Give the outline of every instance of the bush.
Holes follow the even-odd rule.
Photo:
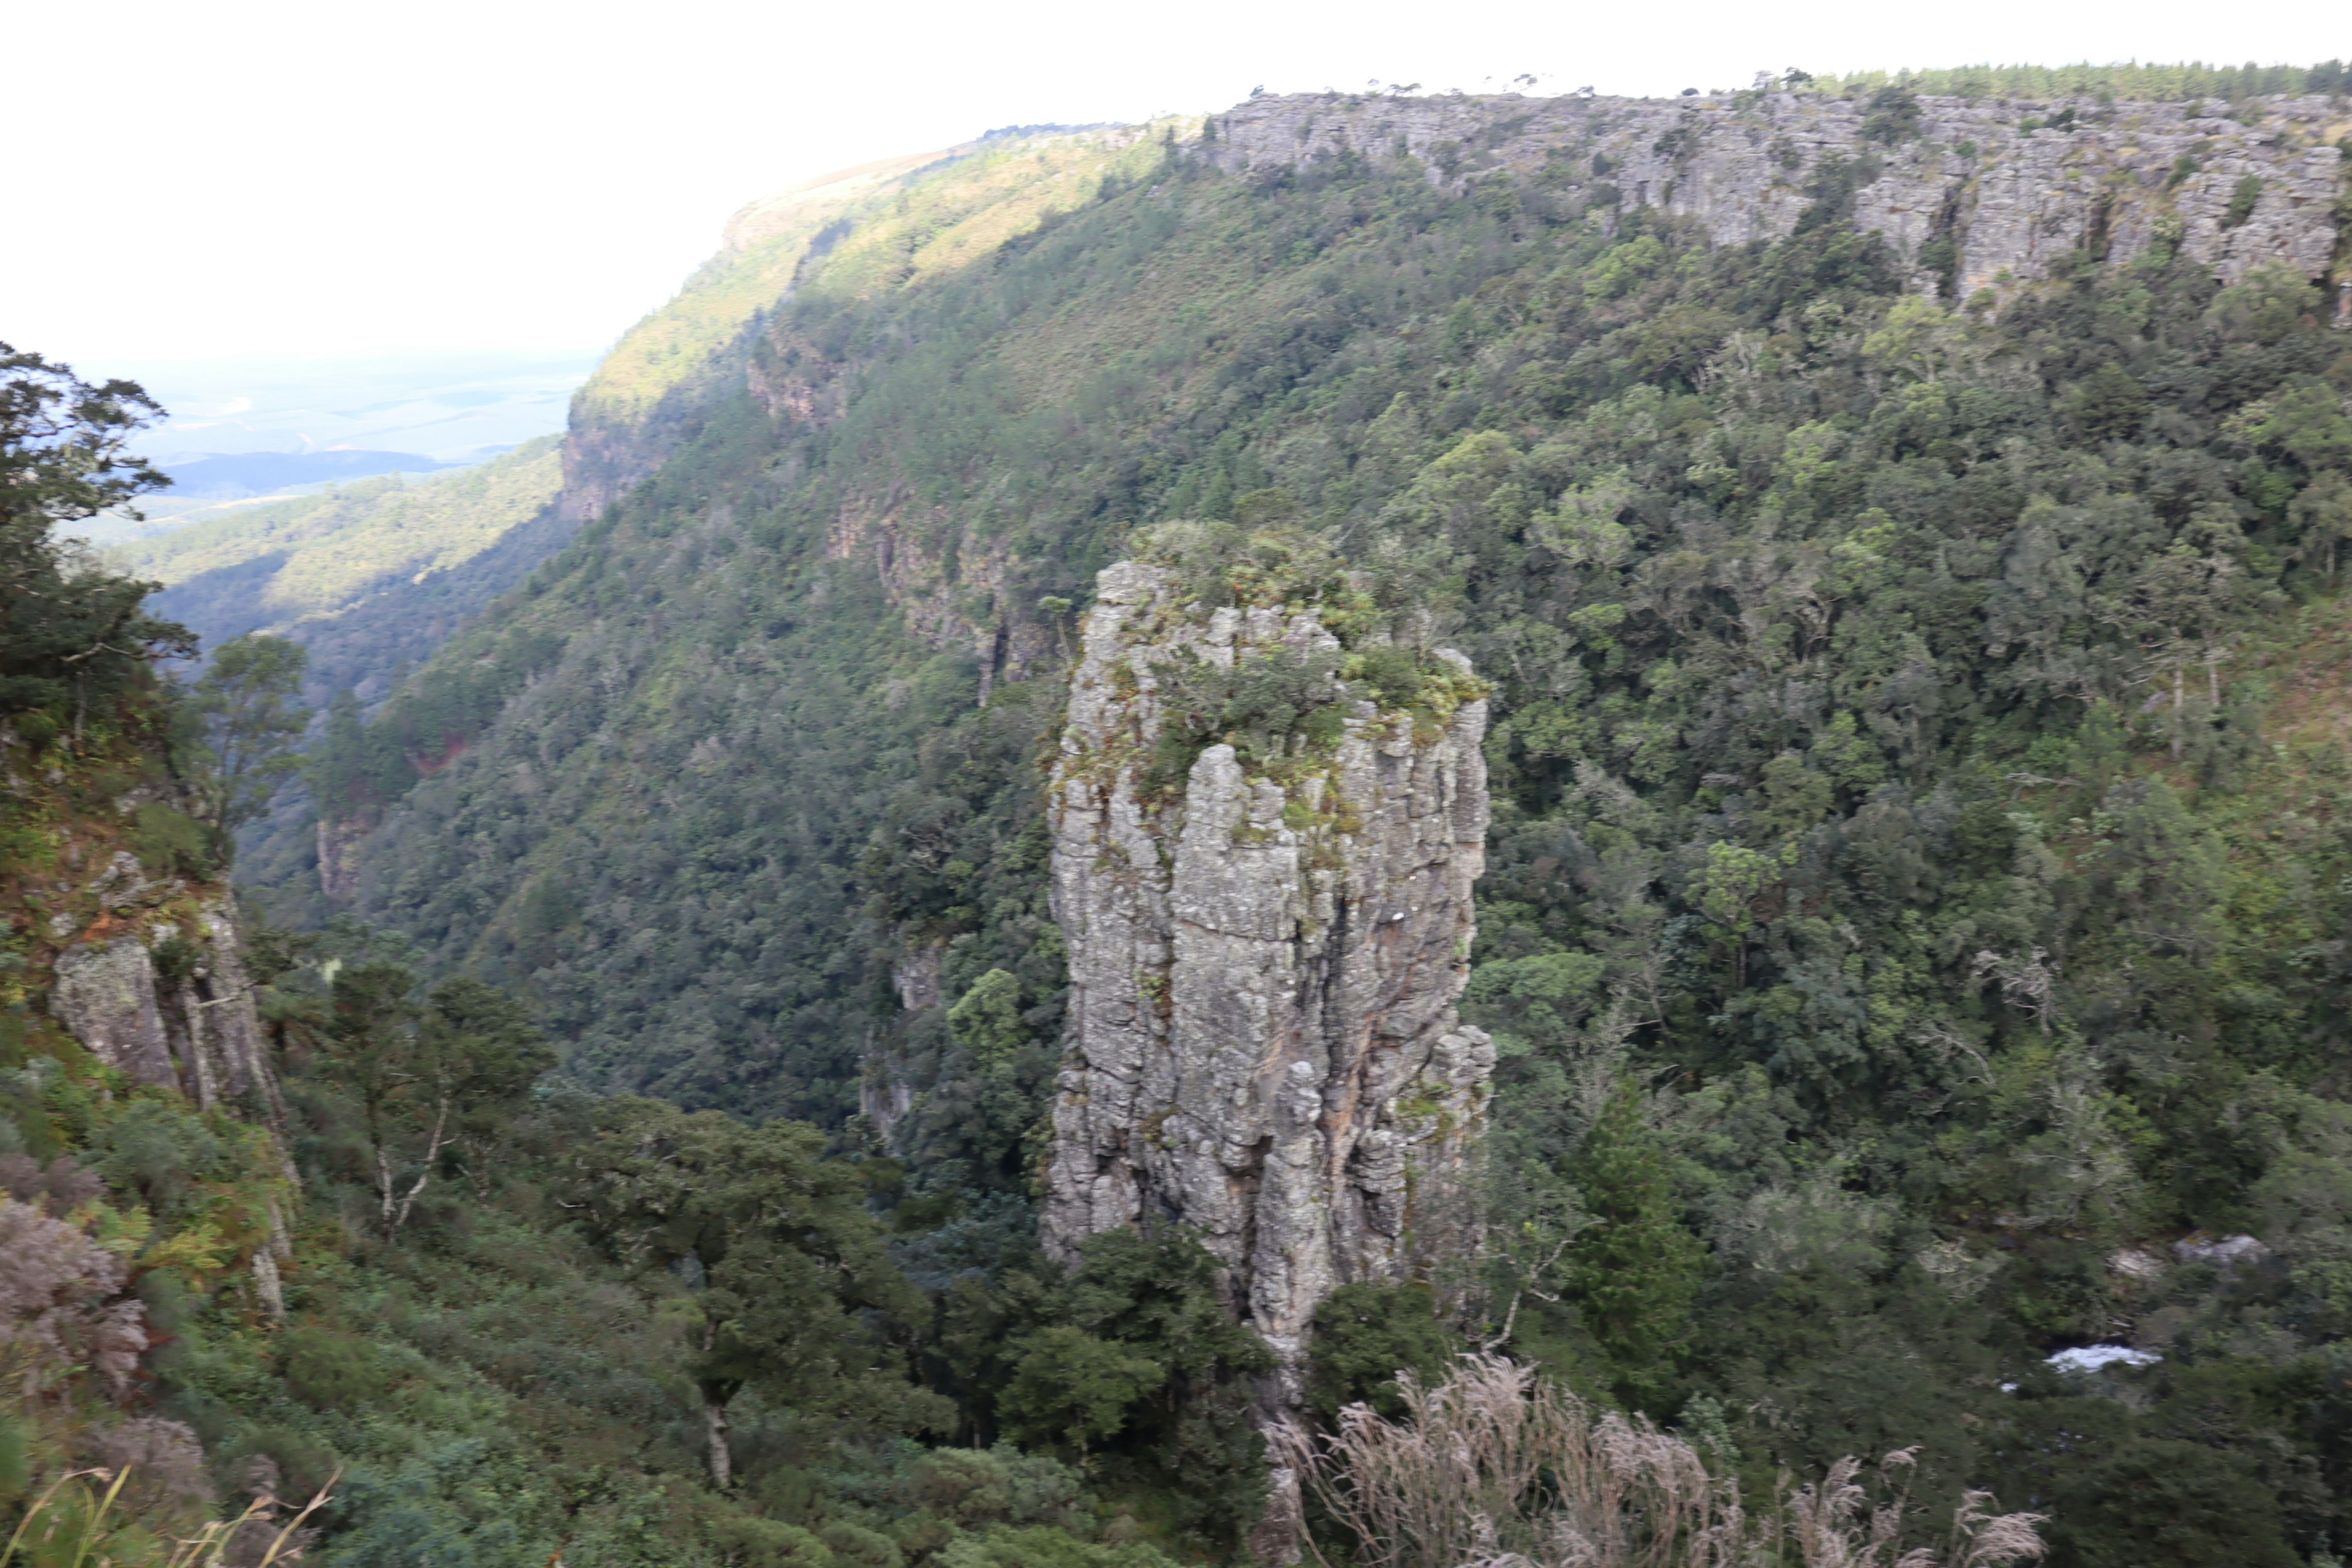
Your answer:
[[[357,1337],[312,1325],[289,1330],[284,1340],[284,1376],[293,1394],[317,1410],[356,1413],[383,1396],[392,1381],[374,1349]]]
[[[1142,787],[1161,794],[1181,788],[1202,752],[1213,743],[1232,743],[1244,767],[1261,770],[1289,756],[1297,741],[1312,750],[1327,750],[1344,733],[1343,689],[1335,679],[1338,657],[1279,651],[1260,657],[1240,657],[1230,669],[1198,660],[1164,668],[1160,691],[1163,722]]]

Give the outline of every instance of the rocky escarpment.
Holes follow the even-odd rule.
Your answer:
[[[1173,569],[1130,562],[1106,570],[1086,626],[1051,795],[1054,908],[1070,950],[1070,1051],[1056,1107],[1043,1228],[1047,1247],[1068,1259],[1088,1236],[1118,1227],[1187,1226],[1225,1267],[1232,1310],[1272,1344],[1286,1373],[1269,1392],[1269,1415],[1297,1397],[1296,1373],[1315,1306],[1339,1283],[1414,1277],[1474,1248],[1477,1226],[1468,1189],[1494,1058],[1486,1036],[1457,1022],[1488,811],[1481,744],[1486,708],[1459,656],[1433,655],[1428,700],[1368,700],[1363,683],[1339,683],[1350,667],[1328,608],[1294,600],[1202,611]],[[1188,680],[1263,666],[1293,669],[1331,700],[1320,731],[1171,750],[1171,710]]]
[[[2084,248],[2115,265],[2167,244],[2231,282],[2260,265],[2284,265],[2315,279],[2327,274],[2336,251],[2346,106],[2329,97],[2262,98],[2229,108],[2198,103],[2031,102],[1926,96],[1888,104],[1760,89],[1725,97],[1660,100],[1498,97],[1387,98],[1332,94],[1255,99],[1215,118],[1197,154],[1241,174],[1356,156],[1378,164],[1416,161],[1433,181],[1470,184],[1503,169],[1538,174],[1604,210],[1650,207],[1697,221],[1718,244],[1779,237],[1791,231],[1826,161],[1854,160],[1863,179],[1854,202],[1854,222],[1885,237],[1915,270],[1914,287],[1969,297],[1981,289],[2042,277],[2059,258]]]

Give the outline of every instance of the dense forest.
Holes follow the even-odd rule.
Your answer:
[[[920,223],[809,256],[657,468],[378,704],[338,699],[306,763],[305,798],[344,858],[330,877],[283,849],[247,872],[249,964],[285,1087],[281,1163],[252,1124],[111,1077],[33,1006],[50,927],[32,889],[67,846],[142,832],[194,881],[223,874],[240,739],[299,677],[251,652],[176,689],[129,655],[66,672],[81,631],[8,612],[8,875],[16,890],[0,1217],[90,1281],[71,1311],[0,1302],[24,1399],[0,1434],[0,1504],[21,1511],[63,1460],[165,1453],[120,1513],[118,1562],[247,1492],[334,1496],[299,1527],[326,1563],[1150,1564],[1235,1561],[1265,1476],[1243,1406],[1265,1352],[1223,1314],[1210,1262],[1182,1234],[1103,1237],[1066,1273],[1036,1248],[1040,1125],[1059,1065],[1065,952],[1045,903],[1041,764],[1095,575],[1152,523],[1212,521],[1241,549],[1318,549],[1397,584],[1493,688],[1493,826],[1465,1012],[1499,1047],[1486,1253],[1444,1279],[1341,1289],[1317,1321],[1309,1404],[1437,1420],[1411,1382],[1499,1352],[1766,1500],[1896,1450],[1913,1511],[1885,1547],[1926,1545],[1973,1489],[2040,1514],[2053,1564],[2326,1563],[2352,1544],[2352,342],[2311,279],[2260,268],[2226,286],[2168,242],[2119,268],[2087,246],[2038,281],[1940,298],[1853,214],[1869,156],[1823,162],[1786,237],[1730,246],[1541,167],[1464,183],[1350,159],[1234,178],[1189,157],[1172,130],[1076,202],[928,268]],[[7,493],[10,563],[155,654],[183,647],[124,585],[38,544],[64,502]],[[1443,1563],[1349,1537],[1343,1492],[1309,1519],[1331,1561]],[[81,1342],[132,1300],[148,1327],[134,1376]],[[290,1232],[275,1309],[247,1270],[276,1208]],[[1857,85],[1894,142],[1916,84]],[[181,808],[105,809],[145,775]],[[2342,90],[2332,67],[2243,90]]]

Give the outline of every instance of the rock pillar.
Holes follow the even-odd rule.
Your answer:
[[[1233,743],[1208,743],[1178,781],[1158,746],[1171,685],[1185,670],[1276,657],[1335,667],[1346,654],[1314,605],[1199,610],[1170,569],[1128,562],[1104,571],[1076,673],[1052,790],[1054,908],[1070,950],[1070,1055],[1060,1081],[1043,1224],[1047,1249],[1068,1260],[1089,1235],[1126,1226],[1187,1226],[1225,1267],[1230,1310],[1273,1347],[1281,1367],[1261,1399],[1265,1419],[1279,1420],[1298,1403],[1307,1335],[1317,1306],[1339,1284],[1422,1277],[1475,1250],[1478,1226],[1469,1188],[1495,1056],[1486,1037],[1456,1019],[1473,932],[1472,887],[1482,868],[1488,801],[1480,747],[1487,713],[1460,655],[1434,655],[1454,700],[1387,710],[1334,674],[1323,678],[1342,722],[1255,767]]]

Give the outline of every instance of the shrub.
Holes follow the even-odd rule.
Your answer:
[[[383,1395],[391,1382],[372,1347],[356,1337],[310,1325],[291,1330],[285,1338],[285,1377],[289,1387],[300,1400],[321,1411],[356,1411]]]

